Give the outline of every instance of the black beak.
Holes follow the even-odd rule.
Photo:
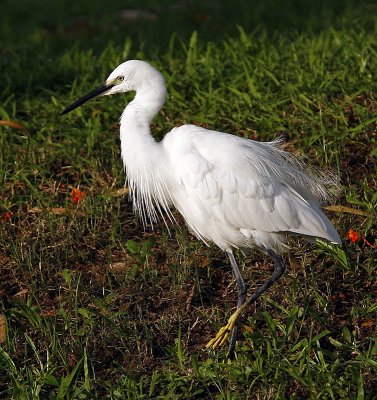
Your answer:
[[[102,94],[111,89],[114,85],[115,84],[109,84],[105,83],[98,87],[93,90],[84,96],[73,103],[69,106],[63,111],[59,114],[61,116],[77,108],[92,98],[93,98]]]

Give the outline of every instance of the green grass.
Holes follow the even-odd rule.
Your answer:
[[[374,19],[376,8],[372,2],[320,2],[309,12],[289,1],[285,7],[271,1],[250,11],[243,1],[236,13],[233,1],[213,10],[207,3],[191,2],[188,10],[177,10],[174,19],[164,14],[170,3],[145,2],[142,8],[155,14],[156,21],[121,22],[116,11],[126,7],[123,2],[109,1],[104,13],[102,3],[60,1],[52,11],[42,1],[35,4],[34,14],[27,18],[30,1],[3,2],[0,50],[1,84],[0,120],[21,123],[25,131],[0,124],[0,314],[6,318],[7,334],[0,346],[0,397],[19,399],[288,399],[373,399],[376,394],[376,251],[362,240],[354,244],[347,240],[348,229],[354,229],[376,246],[377,172],[376,27]],[[182,227],[172,226],[169,233],[162,224],[144,233],[125,196],[115,196],[125,180],[120,155],[117,120],[130,95],[95,100],[60,119],[57,114],[67,105],[103,81],[117,64],[130,57],[150,60],[167,78],[169,96],[163,111],[153,123],[153,133],[160,139],[171,127],[189,122],[259,140],[270,140],[285,133],[289,150],[302,156],[313,169],[334,170],[341,176],[342,191],[334,204],[362,211],[363,215],[337,211],[327,211],[344,240],[343,250],[292,242],[292,251],[283,257],[289,268],[284,277],[259,300],[242,322],[248,327],[241,332],[236,361],[226,362],[226,349],[208,353],[202,349],[227,319],[236,304],[236,291],[231,271],[223,254],[217,248],[203,246]],[[270,274],[272,265],[257,252],[240,260],[251,291]],[[71,202],[72,187],[86,192],[86,198],[76,205]]]

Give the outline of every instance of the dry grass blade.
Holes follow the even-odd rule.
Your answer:
[[[4,315],[0,314],[0,344],[4,343],[6,340],[6,319]]]
[[[350,214],[364,216],[368,216],[369,214],[367,212],[349,207],[345,206],[337,205],[330,205],[332,206],[327,206],[323,208],[330,211],[339,212],[348,213]]]
[[[59,207],[48,208],[44,210],[40,208],[36,207],[32,208],[27,211],[32,214],[39,214],[43,212],[44,211],[46,211],[53,214],[54,215],[59,216],[72,215],[78,217],[84,217],[87,215],[84,211],[71,208]]]

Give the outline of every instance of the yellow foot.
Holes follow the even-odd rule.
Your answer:
[[[215,349],[218,347],[223,345],[231,332],[236,325],[239,318],[242,314],[243,313],[246,306],[245,303],[244,305],[237,309],[230,317],[226,325],[222,327],[214,338],[207,343],[206,348],[207,349],[211,349],[209,348]]]

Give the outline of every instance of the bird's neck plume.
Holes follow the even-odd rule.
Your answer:
[[[171,196],[165,184],[165,177],[164,166],[161,161],[167,158],[162,154],[164,150],[159,142],[155,141],[150,131],[150,123],[154,117],[160,110],[165,100],[165,87],[163,91],[151,90],[143,90],[137,91],[135,98],[125,109],[121,117],[120,125],[120,133],[122,157],[127,176],[127,182],[133,202],[134,208],[141,217],[143,224],[148,220],[153,223],[157,220],[158,214],[166,214],[170,220],[171,214],[169,207],[171,200]]]

